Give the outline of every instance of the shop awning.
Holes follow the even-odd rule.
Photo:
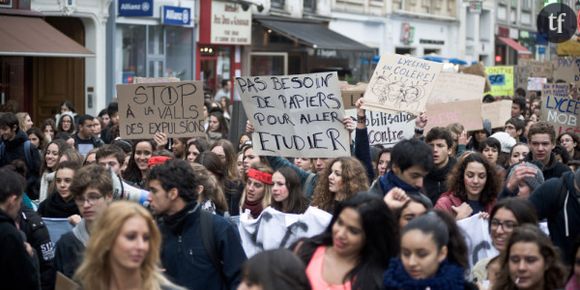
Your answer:
[[[8,16],[0,15],[0,56],[30,56],[53,57],[91,57],[95,54],[62,33],[40,18],[15,16]]]
[[[502,42],[513,49],[519,53],[517,54],[531,54],[531,53],[527,48],[523,46],[515,40],[512,39],[507,37],[499,37],[500,41]]]
[[[295,39],[308,46],[318,49],[349,50],[354,51],[364,51],[373,52],[373,49],[352,39],[331,30],[326,26],[320,23],[308,22],[304,22],[289,20],[256,19],[265,27],[285,36],[291,39]]]

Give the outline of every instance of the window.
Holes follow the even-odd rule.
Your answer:
[[[498,5],[497,16],[499,20],[507,20],[507,7],[504,5]]]
[[[527,11],[531,11],[532,6],[531,4],[531,0],[522,0],[522,10]]]
[[[517,24],[517,12],[515,8],[511,8],[510,11],[510,20],[512,24]]]
[[[285,0],[271,0],[271,4],[272,8],[276,8],[277,9],[283,10],[285,5]]]
[[[303,8],[305,12],[312,12],[312,13],[316,12],[316,0],[303,0]]]

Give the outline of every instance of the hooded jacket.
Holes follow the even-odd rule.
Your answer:
[[[23,235],[17,229],[15,225],[15,221],[0,209],[0,279],[2,289],[10,289],[35,290],[40,289],[40,284],[39,275],[33,259],[27,252],[24,245]]]
[[[10,164],[15,160],[21,160],[25,162],[28,170],[27,183],[26,191],[31,199],[38,199],[38,191],[40,179],[40,156],[39,152],[34,145],[31,144],[30,149],[31,160],[27,163],[24,150],[24,144],[28,139],[26,133],[19,129],[18,129],[13,140],[1,140],[4,147],[2,156],[0,156],[0,167]]]
[[[541,168],[545,180],[547,180],[555,177],[558,178],[562,176],[565,172],[569,172],[570,168],[562,163],[556,160],[555,155],[553,152],[550,155],[550,160],[547,165],[543,166],[543,168]],[[533,160],[533,156],[531,151],[526,158],[530,161]]]
[[[555,178],[547,181],[535,190],[532,194],[529,199],[536,208],[539,219],[548,219],[548,227],[552,241],[557,246],[562,250],[562,256],[567,263],[571,265],[576,254],[573,251],[573,244],[574,240],[580,233],[580,193],[574,188],[574,173],[570,172],[566,172],[561,178]]]

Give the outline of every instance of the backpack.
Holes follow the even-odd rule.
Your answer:
[[[31,144],[30,140],[26,140],[23,145],[24,145],[24,150],[25,162],[28,169],[29,170],[35,167],[35,164],[32,158],[31,149]],[[5,144],[2,142],[0,145],[0,161],[3,157],[4,159],[5,149]]]

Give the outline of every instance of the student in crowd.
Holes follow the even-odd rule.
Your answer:
[[[203,152],[207,151],[209,149],[209,145],[206,139],[202,138],[196,138],[192,140],[189,140],[187,144],[186,159],[189,162],[194,164],[195,160],[200,153]]]
[[[557,250],[552,244],[550,240],[537,226],[528,224],[520,226],[513,231],[506,248],[505,252],[500,259],[501,270],[493,288],[494,290],[515,289],[557,289],[564,286],[565,273],[565,269],[560,260],[559,254]]]
[[[423,190],[433,203],[436,203],[441,194],[447,191],[447,187],[446,183],[447,177],[456,163],[456,159],[451,154],[451,149],[453,145],[453,142],[451,134],[446,128],[440,127],[434,127],[426,135],[425,141],[433,150],[433,160],[434,166],[424,178],[424,183]]]
[[[388,290],[395,289],[422,289],[441,290],[478,289],[475,285],[464,280],[464,274],[468,266],[467,249],[464,238],[452,217],[443,212],[432,211],[410,221],[402,230],[400,241],[400,257],[391,260],[388,270],[384,274],[384,289]]]
[[[570,169],[565,165],[557,161],[552,151],[556,143],[555,144],[556,139],[554,127],[550,124],[546,122],[538,122],[530,127],[528,135],[529,143],[531,152],[528,156],[529,160],[539,161],[543,166],[543,174],[546,179],[547,180],[554,177],[561,177],[563,173],[570,171]]]
[[[108,126],[110,122],[110,118],[106,108],[102,110],[99,113],[97,118],[98,118],[101,124],[101,128],[104,129]]]
[[[141,140],[139,141],[135,141],[133,147],[133,152],[130,158],[126,169],[123,173],[123,179],[131,184],[140,188],[145,188],[146,184],[146,175],[148,171],[148,162],[151,157],[156,145],[153,141],[149,140]]]
[[[75,145],[79,152],[83,157],[91,150],[99,147],[105,144],[100,138],[95,137],[93,132],[95,124],[94,123],[94,118],[90,115],[83,115],[78,118],[78,131],[72,136],[75,140]]]
[[[339,157],[330,161],[328,166],[319,174],[312,202],[312,206],[317,207],[328,212],[333,212],[338,202],[349,199],[358,193],[363,191],[367,191],[369,183],[365,169],[358,159],[351,157]]]
[[[65,112],[60,117],[57,121],[57,129],[56,133],[60,132],[64,132],[69,134],[72,135],[74,134],[76,130],[75,126],[74,117],[72,114],[73,113]]]
[[[41,128],[40,128],[46,137],[48,142],[52,141],[54,139],[57,128],[55,121],[52,119],[45,119],[42,124]]]
[[[26,131],[27,136],[30,141],[39,151],[40,154],[43,149],[44,149],[48,142],[48,141],[44,134],[40,129],[36,127],[32,127]]]
[[[24,132],[26,132],[35,125],[33,123],[29,114],[30,113],[24,112],[19,112],[15,114],[18,119],[19,123],[19,128]]]
[[[188,139],[189,138],[172,138],[172,144],[171,149],[176,159],[185,159],[187,154],[186,153],[186,147]]]
[[[84,160],[84,158],[75,148],[71,147],[68,147],[63,149],[60,156],[59,163],[66,161],[72,161],[77,163],[81,165]]]
[[[560,249],[567,264],[572,264],[574,254],[572,250],[572,245],[575,238],[580,235],[580,223],[576,222],[580,220],[580,188],[580,169],[577,169],[575,173],[570,172],[566,173],[560,178],[555,178],[548,180],[537,188],[532,194],[529,199],[537,210],[539,219],[543,219],[547,218],[550,237],[555,245]]]
[[[564,147],[566,150],[571,160],[580,160],[580,139],[577,134],[570,132],[565,132],[561,134],[560,134],[557,139],[557,143]]]
[[[241,198],[240,204],[241,212],[249,211],[252,218],[257,218],[265,208],[269,206],[271,201],[272,179],[273,170],[268,166],[259,162],[258,162],[251,165],[247,172],[247,181],[243,192]]]
[[[102,126],[99,118],[95,117],[93,119],[93,123],[94,125],[92,131],[94,137],[100,139],[102,128]]]
[[[452,156],[460,156],[462,152],[466,151],[465,150],[465,147],[467,143],[465,139],[464,142],[460,144],[460,136],[465,135],[466,135],[466,133],[463,125],[459,123],[450,123],[446,128],[450,131],[453,141],[453,145],[451,149],[452,153]],[[458,148],[461,146],[463,148]]]
[[[299,167],[303,170],[307,172],[312,172],[313,168],[313,159],[310,158],[296,157],[293,162],[295,163],[293,164]]]
[[[57,121],[63,114],[71,114],[72,117],[73,115],[73,119],[76,115],[76,110],[72,102],[68,100],[63,100],[59,105],[59,109],[60,113],[55,116]]]
[[[196,163],[191,165],[194,173],[199,183],[197,190],[198,194],[198,198],[197,202],[201,205],[201,208],[209,212],[223,216],[229,213],[228,203],[217,178],[207,169],[203,165]],[[233,206],[239,210],[239,198],[238,203]]]
[[[206,289],[210,290],[229,289],[235,289],[241,280],[241,265],[246,259],[237,228],[222,217],[202,211],[197,201],[199,183],[188,161],[175,159],[153,167],[149,173],[148,184],[150,191],[150,206],[153,212],[161,218],[159,225],[163,238],[161,254],[163,267],[167,276],[174,282],[189,289]],[[209,230],[213,237],[201,234]]]
[[[91,236],[88,242],[83,261],[75,275],[75,280],[80,282],[83,289],[103,290],[116,289],[178,290],[182,288],[170,282],[164,275],[159,266],[160,260],[161,235],[150,213],[141,206],[136,203],[125,201],[117,201],[105,210],[102,215],[93,226]]]
[[[96,152],[101,149],[94,149],[90,151],[89,152],[83,161],[83,166],[97,163],[96,158]]]
[[[108,144],[112,143],[112,142],[115,138],[114,127],[118,127],[119,120],[118,109],[118,103],[116,102],[112,102],[110,103],[109,103],[106,109],[107,113],[109,117],[109,124],[103,128],[101,137],[104,142]]]
[[[206,131],[209,139],[215,141],[223,138],[227,138],[229,131],[227,122],[222,112],[218,111],[214,111],[209,114],[209,118],[208,127]]]
[[[49,143],[42,153],[42,157],[43,157],[40,169],[41,175],[41,181],[38,200],[41,202],[45,200],[48,196],[50,188],[54,187],[53,185],[51,186],[55,176],[55,172],[58,167],[62,151],[70,146],[62,140],[54,140]]]
[[[385,196],[384,200],[392,211],[393,211],[400,231],[406,225],[413,219],[424,214],[432,209],[432,203],[428,200],[424,198],[418,198],[414,195],[409,196],[405,194],[405,192],[399,189],[391,191],[389,195]],[[391,202],[393,201],[399,201],[397,202]]]
[[[520,198],[527,199],[535,189],[537,189],[545,180],[542,171],[533,163],[523,161],[513,166],[510,170],[507,179],[511,178],[514,173],[515,175],[519,168],[523,166],[533,169],[537,173],[532,176],[526,176],[519,182],[517,187],[516,196]],[[507,196],[500,196],[501,199]],[[506,193],[506,191],[502,191],[502,194]]]
[[[0,169],[0,203],[0,280],[4,289],[40,290],[39,270],[37,267],[37,262],[32,249],[30,245],[24,241],[23,235],[17,227],[15,222],[21,209],[25,180],[14,171],[7,169]]]
[[[103,166],[107,169],[111,169],[116,175],[121,175],[121,170],[125,161],[125,154],[118,146],[110,144],[105,144],[96,151],[95,156],[96,163]]]
[[[510,156],[509,165],[510,167],[515,165],[516,164],[525,160],[530,151],[529,146],[528,144],[524,143],[516,143],[512,148],[510,152]]]
[[[429,199],[419,191],[423,188],[424,178],[433,167],[433,150],[425,143],[416,139],[402,140],[393,147],[391,155],[390,170],[373,183],[369,191],[383,198],[390,191],[395,188],[400,188],[408,195],[415,195],[415,197]]]
[[[80,169],[80,163],[70,161],[60,162],[56,171],[55,182],[56,191],[50,194],[47,199],[40,203],[38,208],[38,212],[42,217],[55,218],[67,218],[72,225],[76,225],[81,219],[79,210],[70,191],[70,186],[73,180],[74,175],[76,170]]]
[[[523,115],[526,110],[526,101],[525,97],[518,96],[513,98],[513,100],[511,108],[511,117],[513,118],[517,118],[521,120],[525,120]]]
[[[242,270],[242,280],[237,290],[254,290],[258,289],[265,290],[311,290],[311,285],[305,273],[305,264],[291,252],[285,249],[276,249],[261,252],[255,255],[244,263]]]
[[[381,278],[383,273],[387,267],[389,259],[398,254],[398,245],[396,233],[396,224],[390,210],[380,198],[363,192],[350,199],[338,203],[334,210],[332,220],[324,232],[317,236],[299,241],[294,247],[296,253],[307,266],[306,273],[314,290],[329,289],[341,289],[364,290],[382,289]]]
[[[288,167],[282,167],[275,171],[272,177],[273,186],[272,187],[272,197],[271,206],[277,210],[286,213],[301,214],[305,212],[309,205],[308,199],[304,196],[298,175],[295,171]]]
[[[484,212],[489,213],[493,207],[495,203],[497,195],[501,188],[501,182],[498,177],[494,168],[480,153],[472,152],[460,159],[450,175],[448,187],[449,191],[443,194],[436,203],[435,208],[440,209],[447,212],[459,220],[480,212]]]
[[[55,255],[55,269],[71,279],[82,261],[84,251],[90,238],[92,226],[99,216],[109,205],[112,201],[113,193],[112,181],[110,172],[101,166],[95,164],[83,167],[76,172],[69,188],[78,207],[82,220],[69,232],[63,235],[56,244]]]
[[[480,144],[484,143],[487,138],[491,135],[491,123],[487,120],[485,120],[483,124],[484,125],[484,129],[471,132],[470,136],[469,137],[469,141],[466,145],[466,147],[465,147],[467,151],[478,151],[480,147]]]
[[[231,215],[239,215],[238,206],[241,194],[244,187],[241,177],[237,168],[237,158],[236,151],[232,143],[225,139],[220,139],[213,144],[210,150],[218,156],[224,165],[223,168],[225,172],[224,176],[219,181],[229,205]]]
[[[376,168],[376,177],[377,179],[385,174],[388,170],[391,159],[391,148],[387,148],[380,150],[377,157]]]
[[[496,173],[500,179],[500,180],[504,180],[506,175],[506,171],[502,164],[498,162],[499,155],[501,151],[501,144],[496,138],[490,137],[480,144],[478,152],[482,153],[485,158],[495,169]]]
[[[493,247],[500,253],[505,252],[509,240],[515,228],[525,224],[529,224],[537,226],[538,222],[537,216],[534,208],[532,204],[525,199],[507,198],[498,202],[491,211],[489,217],[489,231]],[[489,280],[487,275],[488,271],[488,265],[494,257],[490,257],[481,260],[476,263],[472,270],[472,275],[477,283]]]
[[[525,127],[525,123],[526,122],[521,119],[517,118],[510,118],[509,120],[505,122],[505,124],[504,131],[507,133],[518,142],[527,143],[527,139],[524,135]]]

